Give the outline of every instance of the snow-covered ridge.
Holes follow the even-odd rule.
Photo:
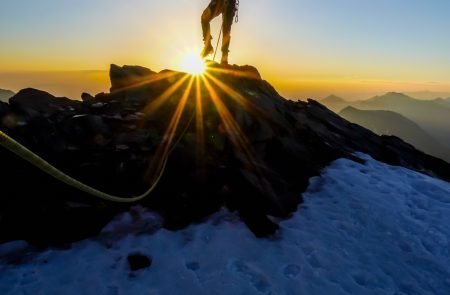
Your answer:
[[[313,178],[305,195],[305,202],[291,218],[280,223],[282,230],[272,239],[256,239],[234,214],[224,211],[212,216],[208,222],[176,232],[161,229],[158,216],[139,208],[120,216],[107,227],[97,239],[80,242],[68,250],[50,250],[31,256],[16,264],[7,264],[4,259],[25,252],[26,244],[18,242],[0,246],[3,262],[0,267],[0,294],[259,294],[450,294],[450,184],[400,167],[394,167],[378,162],[363,154],[357,155],[367,161],[365,165],[344,159],[335,161],[318,177]],[[127,261],[127,254],[138,252],[152,258],[152,267],[131,273]]]

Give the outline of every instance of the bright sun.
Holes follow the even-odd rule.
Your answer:
[[[198,54],[199,53],[191,52],[185,55],[182,60],[181,66],[183,70],[184,71],[190,74],[195,75],[201,75],[205,72],[206,68],[205,62],[202,59]]]

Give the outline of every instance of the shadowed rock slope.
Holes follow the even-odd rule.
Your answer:
[[[170,150],[170,156],[156,190],[139,204],[157,211],[164,217],[166,228],[175,229],[200,221],[223,206],[237,211],[252,231],[259,236],[271,234],[278,228],[272,217],[288,218],[302,200],[302,195],[311,177],[316,175],[333,160],[344,157],[360,161],[352,153],[359,151],[390,164],[399,165],[450,181],[450,164],[423,153],[396,137],[377,135],[366,129],[348,122],[315,101],[297,102],[287,100],[280,96],[269,83],[261,79],[257,70],[252,67],[221,67],[212,63],[205,78],[194,78],[178,72],[164,71],[157,73],[141,67],[111,65],[110,75],[112,87],[110,93],[102,93],[95,96],[83,93],[83,102],[54,97],[47,93],[32,89],[24,89],[10,99],[10,104],[0,103],[0,126],[3,131],[69,175],[103,191],[126,197],[144,192],[153,181],[153,175],[158,174],[165,149]],[[26,239],[37,244],[64,243],[94,235],[117,213],[128,209],[129,205],[119,205],[98,200],[58,182],[1,147],[0,152],[2,186],[0,213],[0,242],[13,239]]]

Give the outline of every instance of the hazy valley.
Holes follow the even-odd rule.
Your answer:
[[[365,100],[350,101],[334,95],[329,96],[321,100],[321,103],[350,121],[363,126],[378,134],[393,135],[397,136],[420,149],[437,157],[450,161],[450,98],[439,98],[428,100],[417,99],[402,93],[391,92],[384,95],[378,96]]]

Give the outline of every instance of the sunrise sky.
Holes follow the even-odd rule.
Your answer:
[[[322,97],[333,93],[350,99],[363,98],[389,91],[415,91],[426,90],[450,93],[450,41],[448,37],[450,26],[450,0],[425,1],[421,0],[241,0],[240,22],[233,26],[230,62],[238,64],[250,64],[257,67],[265,79],[272,83],[282,94],[291,98]],[[123,64],[138,64],[158,71],[166,68],[179,69],[182,56],[189,51],[200,50],[202,45],[200,16],[208,0],[36,0],[1,1],[0,18],[0,88],[16,90],[30,86],[40,88],[56,94],[77,98],[83,90],[94,93],[109,90],[107,71],[110,63]],[[220,21],[216,21],[212,34],[217,35]]]

